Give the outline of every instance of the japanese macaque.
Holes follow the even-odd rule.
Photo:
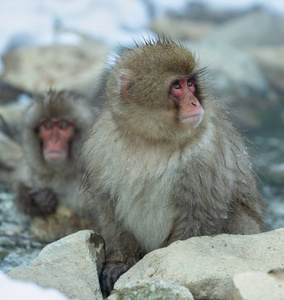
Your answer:
[[[238,234],[251,234],[260,232],[262,225],[262,200],[257,189],[255,178],[242,137],[236,132],[218,101],[211,96],[205,89],[204,69],[199,68],[191,52],[171,41],[159,39],[125,51],[118,59],[110,72],[105,88],[106,106],[94,124],[82,150],[85,171],[84,180],[84,197],[94,205],[94,216],[100,220],[101,233],[106,241],[106,261],[100,276],[102,290],[105,296],[111,291],[117,278],[150,251],[190,237],[225,233]]]
[[[24,118],[22,127],[22,138],[23,158],[15,172],[15,191],[16,193],[15,202],[20,211],[30,216],[45,216],[54,212],[58,203],[65,205],[78,214],[83,213],[78,197],[78,193],[82,174],[80,167],[76,164],[79,149],[87,135],[91,125],[94,120],[89,104],[81,97],[72,92],[62,91],[59,92],[51,91],[46,94],[33,101],[24,114]]]

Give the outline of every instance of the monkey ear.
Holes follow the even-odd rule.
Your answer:
[[[132,102],[128,92],[131,87],[134,83],[134,75],[130,73],[132,72],[129,70],[121,70],[119,73],[118,77],[120,93],[121,98],[125,101],[130,103],[131,102]]]

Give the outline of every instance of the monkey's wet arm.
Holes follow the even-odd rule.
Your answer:
[[[113,289],[114,284],[120,276],[124,273],[130,268],[140,259],[142,255],[138,245],[136,241],[132,235],[128,232],[124,231],[125,232],[117,232],[114,238],[110,241],[106,241],[106,261],[103,267],[102,271],[100,275],[100,283],[103,295],[107,297]]]
[[[20,211],[30,216],[39,216],[37,215],[45,216],[54,212],[57,206],[58,202],[57,198],[53,191],[47,188],[45,189],[31,189],[20,183],[17,188],[17,191],[15,199],[15,203]]]

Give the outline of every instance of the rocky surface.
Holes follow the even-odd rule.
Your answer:
[[[238,274],[233,277],[232,286],[227,295],[226,300],[243,300],[247,299],[252,300],[266,299],[273,300],[279,300],[284,299],[284,273],[282,269],[282,272],[272,271],[267,273],[261,272],[247,272]]]
[[[11,84],[26,91],[35,93],[44,92],[50,88],[59,89],[68,89],[80,91],[92,90],[99,86],[100,78],[105,67],[105,64],[108,53],[108,48],[103,44],[96,42],[86,42],[79,46],[57,45],[42,47],[32,46],[19,48],[8,53],[2,58],[4,66],[4,70],[1,76],[2,79]]]
[[[173,38],[180,40],[197,39],[205,36],[209,34],[213,30],[214,26],[213,22],[203,21],[193,21],[189,19],[185,18],[181,20],[180,18],[176,18],[172,16],[164,16],[153,20],[151,25],[151,29],[159,35],[163,35],[169,38]]]
[[[269,45],[262,47],[255,47],[250,49],[249,52],[254,58],[259,65],[264,75],[270,83],[271,87],[280,93],[284,93],[284,60],[282,59],[284,56],[284,41],[283,44],[274,46]]]
[[[115,285],[115,290],[123,289],[126,284],[129,285],[139,280],[152,280],[150,281],[163,280],[172,284],[181,285],[188,288],[193,295],[194,299],[224,299],[226,294],[227,289],[233,275],[241,272],[250,271],[261,271],[266,272],[274,268],[279,268],[284,266],[284,260],[283,256],[284,246],[284,229],[281,229],[256,235],[220,235],[208,237],[196,237],[183,241],[178,241],[165,248],[156,250],[148,254],[128,271],[119,278]]]
[[[94,225],[90,220],[83,218],[79,218],[72,210],[65,206],[59,205],[54,213],[44,218],[38,216],[31,219],[30,232],[31,236],[37,239],[41,239],[51,241],[53,241],[76,232],[80,230],[87,229],[94,229]]]
[[[5,163],[6,166],[11,168],[15,167],[16,163],[21,159],[22,155],[22,151],[20,145],[8,136],[4,134],[4,133],[0,131],[0,154],[1,152],[0,158],[0,162]]]
[[[113,300],[124,299],[190,299],[226,299],[234,300],[239,299],[279,299],[284,287],[283,282],[284,278],[283,271],[284,229],[279,229],[274,231],[253,235],[228,235],[224,234],[210,237],[205,236],[191,238],[185,241],[178,241],[165,248],[155,250],[148,254],[128,271],[119,278],[109,299]],[[70,298],[83,300],[96,299],[102,299],[98,278],[105,258],[103,238],[88,229],[68,236],[46,246],[29,266],[15,268],[7,273],[10,278],[34,282],[43,287],[55,288]]]
[[[103,238],[91,231],[87,230],[75,233],[45,247],[34,261],[28,266],[15,268],[8,273],[9,277],[26,281],[32,281],[43,287],[52,287],[60,291],[72,299],[76,298],[82,300],[90,299],[98,300],[102,298],[98,280],[98,273],[100,273],[104,259],[104,245]]]
[[[266,11],[254,10],[245,13],[227,14],[195,4],[187,11],[183,11],[183,18],[170,16],[153,20],[151,29],[158,33],[169,32],[172,37],[182,40],[182,44],[193,50],[200,61],[200,66],[208,66],[206,72],[209,79],[209,92],[220,97],[220,101],[225,102],[236,119],[236,124],[253,142],[254,163],[263,182],[261,191],[266,201],[266,216],[268,225],[273,229],[284,227],[284,189],[283,185],[284,171],[283,163],[284,147],[283,137],[284,115],[284,66],[283,62],[284,32],[284,20]],[[169,247],[153,251],[120,278],[110,299],[174,299],[192,299],[191,292],[195,299],[223,299],[229,286],[229,299],[255,299],[273,299],[277,299],[282,279],[275,279],[268,271],[274,268],[283,268],[284,237],[282,228],[271,232],[250,236],[230,236],[200,237],[174,243]],[[27,280],[31,280],[42,286],[53,286],[69,297],[81,299],[94,299],[93,288],[99,300],[101,296],[99,291],[96,264],[92,256],[94,246],[88,239],[91,233],[84,231],[49,245],[34,262],[30,263],[46,243],[37,239],[51,239],[71,233],[69,220],[74,220],[74,224],[78,224],[78,220],[64,210],[46,219],[36,218],[31,222],[31,227],[27,228],[27,222],[13,211],[13,195],[6,192],[4,181],[9,181],[9,168],[13,168],[22,153],[16,143],[5,134],[0,135],[0,268],[6,272],[15,266],[31,264],[23,268],[15,269],[9,274]],[[21,116],[31,94],[45,90],[51,87],[73,89],[93,94],[100,84],[109,52],[104,44],[85,40],[80,46],[55,45],[46,47],[36,46],[19,48],[7,52],[3,60],[4,71],[0,79],[0,113],[12,129],[21,127]]]
[[[177,285],[170,284],[162,280],[155,281],[151,280],[143,280],[126,284],[122,288],[118,290],[114,290],[108,298],[110,300],[119,300],[123,299],[134,300],[154,300],[167,299],[194,300],[192,295],[187,288]]]
[[[0,113],[6,123],[13,128],[14,127],[20,124],[22,120],[23,112],[27,107],[29,103],[30,98],[27,97],[27,101],[20,102],[16,101],[18,99],[14,99],[16,100],[2,105],[0,105]]]
[[[230,20],[220,25],[215,27],[213,31],[205,39],[212,41],[216,41],[216,40],[230,44],[239,48],[247,49],[252,47],[259,46],[259,47],[267,45],[280,45],[284,43],[284,26],[283,19],[280,17],[264,10],[259,10],[246,13],[231,21]]]

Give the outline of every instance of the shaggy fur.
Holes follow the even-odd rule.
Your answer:
[[[192,54],[181,46],[169,41],[157,40],[124,52],[110,72],[105,91],[107,106],[92,128],[91,133],[84,146],[82,154],[85,169],[84,186],[84,196],[93,206],[93,211],[96,219],[100,220],[101,232],[106,241],[107,261],[101,276],[102,289],[107,295],[118,277],[146,253],[180,239],[187,239],[194,236],[209,235],[222,233],[245,234],[257,233],[261,231],[261,198],[257,190],[255,178],[242,137],[236,132],[216,99],[206,93],[204,86],[203,69],[199,69]],[[172,100],[169,91],[170,86],[176,78],[190,78],[194,81],[196,89],[195,94],[205,111],[201,124],[196,129],[178,121],[178,108]]]
[[[51,91],[46,94],[35,99],[28,108],[24,114],[22,137],[23,158],[15,172],[15,202],[19,210],[29,215],[44,215],[53,212],[58,201],[79,213],[80,207],[78,197],[78,193],[82,174],[81,169],[76,163],[79,149],[87,135],[91,125],[94,119],[92,115],[90,107],[82,97],[70,92],[64,91]],[[38,126],[41,120],[46,118],[57,118],[69,120],[75,125],[75,133],[69,145],[70,150],[67,161],[56,165],[50,164],[43,158],[42,151],[42,145],[39,137]]]

